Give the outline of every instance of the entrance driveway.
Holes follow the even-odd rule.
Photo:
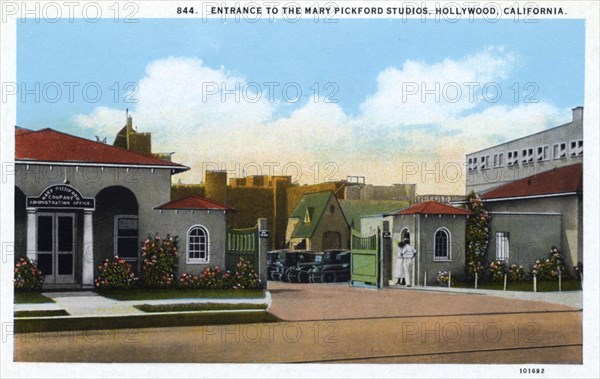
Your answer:
[[[26,333],[15,336],[15,361],[47,362],[217,362],[271,363],[279,362],[330,363],[335,362],[418,363],[513,363],[582,364],[582,313],[576,308],[553,303],[490,296],[485,294],[455,293],[427,290],[390,288],[379,290],[350,287],[346,284],[294,284],[269,282],[272,298],[271,312],[286,321],[276,323],[174,327],[89,331],[66,333]]]
[[[490,296],[491,291],[463,292],[436,291],[432,286],[425,289],[388,288],[380,290],[351,287],[346,283],[324,284],[297,284],[278,282],[268,282],[268,288],[272,295],[272,305],[270,312],[286,321],[323,320],[334,320],[364,318],[402,317],[411,316],[435,316],[516,313],[555,311],[572,311],[579,308],[542,301],[530,301],[533,296],[529,293],[510,292],[513,298]],[[580,297],[582,292],[574,292],[570,294],[556,294],[562,296]],[[549,300],[548,294],[540,294],[540,300]],[[503,294],[503,296],[509,296],[508,292]],[[570,303],[577,304],[577,300]]]

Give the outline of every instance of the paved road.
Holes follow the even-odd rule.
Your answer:
[[[161,328],[128,330],[15,335],[15,357],[17,361],[95,362],[353,362],[470,363],[582,363],[582,315],[579,310],[565,306],[475,295],[461,295],[392,290],[376,291],[338,286],[299,286],[279,284],[273,286],[273,312],[290,321],[281,323],[196,327]]]
[[[483,292],[477,294],[461,292],[457,293],[451,292],[397,288],[389,288],[382,290],[350,287],[342,283],[313,285],[276,282],[269,282],[269,289],[273,298],[271,312],[284,320],[314,320],[379,317],[435,315],[451,315],[491,313],[571,310],[580,308],[540,301],[529,301],[520,299],[490,296]],[[580,297],[582,292],[573,292],[571,296]],[[512,292],[516,297],[521,293]],[[521,294],[525,296],[530,296],[526,293]]]

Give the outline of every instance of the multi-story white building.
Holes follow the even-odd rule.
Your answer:
[[[526,177],[560,167],[583,162],[583,106],[573,108],[572,122],[475,152],[467,155],[467,182],[466,187],[467,193],[474,191],[481,194],[500,186]]]

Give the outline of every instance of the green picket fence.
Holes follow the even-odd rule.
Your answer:
[[[227,232],[227,238],[225,268],[230,271],[235,271],[236,265],[240,258],[245,258],[249,260],[253,266],[255,270],[258,270],[258,246],[259,242],[258,231],[258,226],[247,229],[232,229]]]
[[[378,288],[380,280],[379,281],[380,273],[379,266],[380,254],[380,231],[378,230],[374,235],[366,236],[361,236],[358,231],[352,230],[351,235],[351,286],[364,286]]]

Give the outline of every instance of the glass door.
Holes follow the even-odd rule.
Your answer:
[[[55,222],[56,228],[55,258],[56,262],[56,283],[74,283],[74,261],[75,239],[75,218],[74,214],[61,213],[57,213]]]
[[[38,213],[37,218],[37,258],[38,268],[41,270],[45,277],[45,283],[55,283],[54,256],[54,213]]]
[[[37,223],[37,254],[38,268],[42,271],[45,276],[45,283],[53,284],[56,283],[74,283],[75,224],[75,215],[72,213],[39,213]]]

